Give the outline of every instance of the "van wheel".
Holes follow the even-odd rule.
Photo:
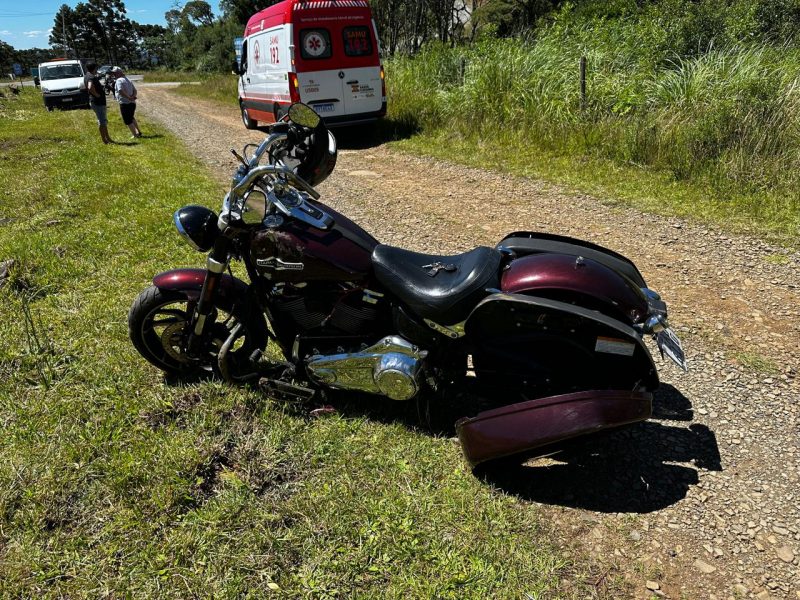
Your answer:
[[[244,125],[248,130],[252,130],[257,129],[258,125],[257,121],[250,118],[247,108],[245,108],[244,104],[240,102],[240,107],[242,119]]]
[[[273,110],[274,114],[275,122],[277,122],[286,115],[287,111],[280,105],[276,103]]]

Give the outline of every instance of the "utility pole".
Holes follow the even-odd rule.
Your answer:
[[[64,41],[64,45],[66,49],[68,54],[70,49],[69,46],[66,30],[65,21],[65,15],[63,9],[62,11],[62,32]],[[75,59],[78,56],[74,56]]]

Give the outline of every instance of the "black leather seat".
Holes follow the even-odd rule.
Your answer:
[[[452,325],[464,320],[476,303],[487,295],[486,288],[499,288],[501,253],[494,248],[480,247],[465,253],[453,256],[430,255],[413,252],[403,249],[380,244],[373,249],[372,260],[376,277],[387,289],[401,300],[417,315],[432,320],[441,325]]]

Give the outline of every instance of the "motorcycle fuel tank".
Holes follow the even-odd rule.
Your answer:
[[[513,260],[502,275],[501,284],[502,292],[530,294],[565,301],[572,301],[587,308],[596,309],[616,317],[622,317],[625,322],[638,323],[648,315],[648,303],[643,291],[631,281],[610,268],[591,259],[560,254],[533,254]]]
[[[334,226],[324,230],[290,219],[284,219],[278,226],[261,229],[255,233],[251,245],[251,260],[260,274],[275,282],[336,281],[356,281],[367,278],[371,271],[371,254],[378,241],[349,219],[326,206],[316,203],[319,208],[334,218]]]

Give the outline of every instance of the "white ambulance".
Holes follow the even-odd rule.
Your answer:
[[[239,76],[238,93],[243,123],[249,129],[255,129],[259,123],[272,123],[281,117],[293,102],[301,101],[313,107],[324,119],[327,126],[346,125],[373,121],[386,114],[385,82],[376,27],[368,3],[364,0],[284,0],[253,15],[248,22],[244,34],[241,63],[237,68]]]

